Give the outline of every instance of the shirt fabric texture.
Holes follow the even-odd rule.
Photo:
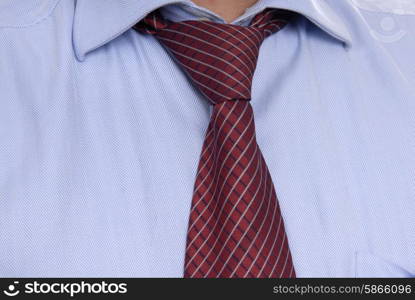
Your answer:
[[[168,54],[153,37],[139,34],[130,28],[153,10],[162,7],[163,16],[173,21],[206,19],[224,23],[220,17],[188,1],[158,0],[0,0],[0,277],[182,277],[183,273],[185,246],[190,206],[198,162],[210,115],[210,106]],[[285,224],[297,277],[409,277],[415,274],[415,82],[414,40],[415,13],[411,10],[366,9],[361,0],[261,0],[233,23],[246,26],[254,15],[269,6],[296,11],[299,16],[279,33],[270,37],[263,43],[253,83],[252,97],[258,141],[274,182]]]

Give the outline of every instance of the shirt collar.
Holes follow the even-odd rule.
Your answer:
[[[78,59],[83,60],[86,54],[96,49],[117,37],[126,31],[152,11],[169,4],[180,3],[190,5],[194,4],[189,0],[109,0],[78,0],[77,2],[74,21],[73,36],[74,49]],[[348,45],[351,45],[351,37],[344,22],[328,5],[324,0],[260,0],[255,6],[247,10],[247,14],[258,6],[278,8],[294,11],[304,16],[323,30],[332,36]]]

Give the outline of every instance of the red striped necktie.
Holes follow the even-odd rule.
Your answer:
[[[154,35],[184,70],[193,83],[213,107],[202,151],[196,178],[190,214],[184,272],[184,277],[240,277],[252,277],[256,278],[269,277],[296,277],[284,225],[273,183],[263,156],[256,140],[253,110],[251,104],[251,86],[261,44],[267,36],[278,31],[287,24],[291,14],[282,10],[268,9],[257,15],[248,27],[226,24],[219,24],[207,21],[194,21],[172,22],[164,19],[158,11],[152,13],[134,27],[138,31]]]

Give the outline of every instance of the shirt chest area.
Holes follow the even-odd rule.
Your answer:
[[[84,246],[79,254],[73,245],[83,237],[94,236],[94,245],[114,245],[105,253],[99,253],[102,262],[128,244],[129,254],[142,260],[141,274],[164,274],[163,266],[168,265],[172,274],[179,273],[191,198],[197,166],[210,116],[210,105],[189,81],[184,73],[155,39],[130,31],[111,43],[89,54],[84,62],[67,59],[67,54],[56,48],[56,64],[46,64],[47,58],[30,64],[39,64],[31,74],[18,70],[15,77],[9,77],[6,97],[1,98],[4,109],[0,111],[2,145],[0,155],[2,166],[0,170],[1,204],[9,216],[3,216],[4,229],[15,227],[49,228],[50,238],[40,237],[44,243],[52,245],[63,229],[72,234],[63,244],[68,250],[61,255],[86,258],[85,253],[96,249]],[[413,146],[411,108],[405,100],[409,95],[399,87],[391,72],[388,87],[359,54],[350,54],[337,45],[306,42],[282,35],[264,42],[253,82],[252,99],[258,141],[274,181],[298,268],[303,275],[352,274],[350,258],[356,249],[373,249],[383,257],[411,266],[413,262],[405,249],[413,242],[410,234],[413,230],[412,213]],[[22,229],[15,238],[34,252],[43,250],[28,240]],[[151,249],[164,263],[148,262],[147,248]],[[321,268],[321,263],[329,257],[338,263],[333,267]],[[133,274],[128,265],[120,263],[119,274]],[[23,250],[15,255],[17,260],[26,255]],[[79,229],[91,225],[80,235]],[[399,236],[399,242],[394,241],[390,236]],[[177,254],[173,260],[166,252]],[[131,234],[117,235],[121,230]]]
[[[188,178],[188,190],[192,183],[205,133],[210,117],[210,106],[167,52],[153,37],[140,35],[131,30],[114,41],[89,54],[84,62],[58,59],[65,56],[56,49],[58,65],[48,65],[44,68],[37,68],[31,77],[19,72],[22,81],[10,81],[8,97],[4,98],[3,122],[8,131],[2,131],[6,145],[3,156],[12,168],[21,164],[27,149],[35,149],[37,155],[29,155],[28,168],[53,167],[55,172],[60,158],[65,156],[65,167],[78,164],[75,160],[83,159],[80,168],[88,168],[87,173],[102,168],[92,179],[105,175],[101,180],[107,181],[113,175],[139,174],[145,165],[150,176],[138,176],[141,186],[152,186],[156,180],[173,187],[180,183],[179,174]],[[283,175],[281,181],[301,182],[306,186],[314,181],[324,195],[331,195],[325,183],[335,180],[341,183],[344,176],[352,176],[354,182],[364,181],[381,187],[392,178],[398,178],[403,186],[412,172],[404,162],[412,158],[411,137],[412,119],[406,101],[407,95],[394,82],[386,88],[378,75],[363,62],[358,54],[349,53],[341,46],[331,43],[317,43],[282,34],[268,39],[263,43],[253,82],[252,98],[258,142],[267,160],[271,172],[278,176],[287,173],[293,177]],[[390,172],[390,165],[394,167],[397,177]],[[164,176],[171,176],[171,180],[163,181]],[[371,173],[379,174],[378,178],[370,177]],[[18,155],[13,154],[14,149],[19,149]],[[385,124],[384,119],[394,120]]]

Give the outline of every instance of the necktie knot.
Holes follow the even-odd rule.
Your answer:
[[[253,75],[256,68],[260,46],[266,37],[279,30],[287,24],[289,17],[289,13],[274,9],[269,9],[256,16],[248,27],[228,24],[220,24],[207,21],[194,21],[170,22],[162,17],[158,11],[152,13],[134,27],[135,29],[155,36],[167,49],[188,74],[194,84],[211,104],[217,104],[225,101],[238,100],[250,101],[251,97],[251,90]]]

